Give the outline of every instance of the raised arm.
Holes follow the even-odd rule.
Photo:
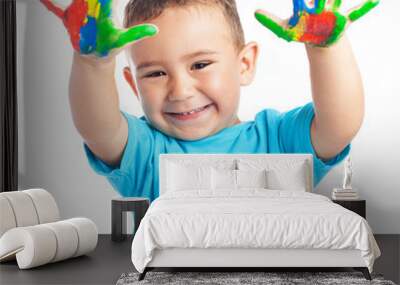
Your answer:
[[[342,37],[336,44],[328,48],[306,47],[310,66],[310,74],[312,90],[312,95],[315,108],[315,116],[311,128],[311,137],[314,149],[319,157],[323,159],[328,159],[333,157],[342,151],[351,141],[355,136],[361,127],[364,115],[364,96],[362,80],[352,49],[347,37]]]
[[[127,141],[128,133],[127,123],[120,112],[118,94],[115,81],[115,59],[113,58],[106,62],[97,62],[86,58],[75,51],[71,71],[69,86],[69,97],[70,107],[74,124],[79,133],[94,154],[108,164],[114,166],[119,164],[124,149]]]
[[[293,0],[294,14],[289,20],[283,20],[263,10],[257,10],[255,14],[257,20],[278,36],[288,41],[295,41],[305,43],[310,65],[310,73],[312,88],[312,93],[315,109],[315,115],[311,128],[311,140],[317,156],[327,161],[339,153],[349,144],[360,128],[363,120],[364,112],[364,99],[362,81],[358,67],[348,40],[343,34],[347,26],[360,18],[378,5],[379,0],[367,0],[357,7],[349,11],[345,16],[339,12],[342,0],[314,0],[309,6],[305,0]]]
[[[136,42],[146,37],[152,36],[157,33],[157,28],[153,25],[146,24],[135,26],[126,30],[122,30],[115,27],[112,20],[112,0],[74,0],[67,9],[63,9],[49,0],[41,0],[42,4],[62,20],[69,34],[74,50],[74,54],[69,85],[69,101],[74,124],[80,134],[93,153],[109,165],[118,165],[127,141],[128,133],[127,123],[119,109],[119,101],[115,79],[115,57],[122,48],[128,44]]]

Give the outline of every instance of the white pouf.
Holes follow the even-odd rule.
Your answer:
[[[94,222],[89,219],[82,217],[69,219],[60,221],[59,211],[56,202],[51,194],[43,189],[28,189],[30,190],[7,192],[0,193],[0,262],[8,261],[16,259],[20,269],[26,269],[83,255],[95,249],[98,241],[98,231]]]

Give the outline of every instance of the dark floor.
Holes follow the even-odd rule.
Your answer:
[[[122,273],[131,272],[135,271],[130,258],[132,237],[123,242],[111,242],[111,235],[99,235],[99,240],[95,251],[83,256],[26,270],[19,270],[16,261],[8,262],[0,264],[0,285],[17,284],[115,284]],[[398,284],[400,279],[400,235],[375,235],[376,240],[381,250],[382,254],[376,261],[374,265],[374,273],[380,273],[384,275],[385,279],[390,280]],[[308,269],[305,271],[314,271]],[[333,269],[335,271],[342,271]]]
[[[397,284],[400,284],[400,235],[374,235],[377,242],[381,251],[381,256],[375,261],[374,268],[374,272],[378,273],[382,273],[386,279],[391,280]]]

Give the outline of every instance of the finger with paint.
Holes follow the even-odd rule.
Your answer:
[[[112,0],[73,0],[71,4],[65,10],[55,4],[50,0],[40,0],[44,6],[62,20],[69,34],[74,49],[81,54],[87,55],[92,54],[99,57],[104,57],[110,54],[112,50],[121,48],[130,43],[137,41],[146,37],[154,36],[158,31],[157,26],[150,24],[143,24],[132,27],[128,29],[120,29],[115,26],[112,20]]]
[[[314,0],[311,8],[306,4],[305,0],[293,0],[293,16],[288,20],[283,20],[263,10],[256,10],[255,15],[256,19],[263,25],[269,29],[278,36],[288,41],[294,41],[301,42],[316,46],[325,47],[329,46],[336,42],[341,36],[349,23],[355,21],[363,16],[379,4],[379,0],[368,0],[359,6],[353,9],[346,15],[342,15],[339,11],[342,0],[333,0],[328,2],[327,0]]]

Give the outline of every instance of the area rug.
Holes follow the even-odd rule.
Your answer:
[[[146,284],[155,284],[159,285],[168,284],[172,285],[201,284],[211,284],[215,285],[219,284],[228,285],[238,284],[242,285],[249,284],[286,285],[303,284],[313,284],[344,285],[363,284],[396,285],[393,281],[384,280],[383,275],[379,274],[371,274],[372,280],[366,280],[361,272],[163,272],[151,271],[146,274],[145,279],[138,281],[139,273],[125,273],[121,275],[116,284],[121,285]]]

